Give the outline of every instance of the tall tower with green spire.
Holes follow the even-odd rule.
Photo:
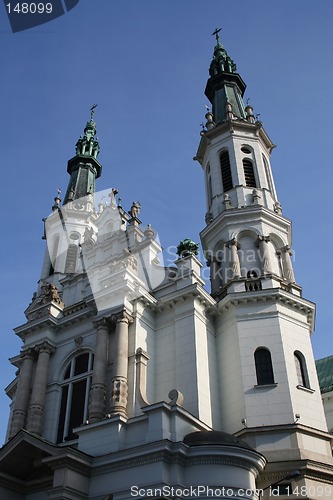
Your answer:
[[[217,30],[213,33],[217,38],[205,93],[213,108],[206,113],[206,127],[202,132],[196,158],[202,166],[205,180],[207,209],[206,226],[201,233],[202,246],[210,268],[211,280],[211,294],[216,300],[218,314],[215,318],[217,363],[217,378],[220,382],[221,430],[240,436],[265,456],[269,463],[261,479],[263,487],[273,480],[277,471],[286,473],[301,468],[318,481],[327,474],[326,480],[331,481],[332,465],[330,441],[324,414],[310,339],[314,327],[315,305],[302,297],[302,288],[296,283],[291,256],[291,221],[282,215],[282,208],[277,198],[270,161],[274,145],[258,119],[254,116],[252,106],[242,103],[246,85],[236,70],[236,66],[221,44]]]
[[[70,179],[64,201],[64,204],[84,197],[95,192],[95,180],[101,176],[102,167],[97,159],[100,149],[98,139],[96,135],[96,124],[94,120],[94,111],[97,105],[93,105],[91,109],[91,117],[84,130],[84,135],[80,137],[76,144],[76,155],[68,161],[67,171],[70,175]]]

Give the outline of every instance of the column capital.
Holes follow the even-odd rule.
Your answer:
[[[28,358],[35,359],[36,354],[36,350],[34,348],[30,347],[21,351],[20,356],[21,360],[23,361]]]
[[[280,251],[287,253],[287,251],[290,255],[292,254],[291,247],[290,245],[285,245],[285,246],[280,248]]]
[[[236,239],[237,238],[232,238],[232,239],[226,242],[225,244],[228,248],[232,246],[236,246],[237,250],[240,248],[240,247]]]
[[[54,346],[47,341],[43,341],[42,343],[36,345],[35,347],[35,351],[39,353],[44,352],[48,353],[50,355],[54,353],[55,351],[55,346]]]
[[[111,321],[114,323],[118,323],[123,322],[129,324],[133,323],[133,318],[125,309],[122,310],[112,315],[111,316]]]
[[[212,263],[218,262],[218,260],[216,256],[214,255],[209,255],[207,258],[206,264],[209,268],[210,267]]]
[[[106,317],[99,317],[101,318],[96,318],[93,320],[93,324],[96,329],[103,328],[109,329],[108,328],[110,324],[110,319]]]
[[[271,239],[269,235],[265,236],[266,235],[258,235],[257,240],[257,244],[258,246],[261,242],[265,242],[267,243],[271,241]]]

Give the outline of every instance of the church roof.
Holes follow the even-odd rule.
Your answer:
[[[320,359],[316,361],[316,365],[319,382],[321,393],[325,393],[329,392],[333,390],[333,355]]]

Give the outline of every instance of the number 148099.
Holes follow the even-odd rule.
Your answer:
[[[52,14],[52,4],[53,3],[49,2],[45,4],[41,2],[37,3],[30,3],[24,2],[22,3],[19,2],[15,3],[9,3],[5,5],[9,14],[13,13],[22,14]]]

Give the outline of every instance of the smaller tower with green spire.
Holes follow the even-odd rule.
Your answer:
[[[100,149],[98,139],[96,135],[96,124],[94,120],[94,113],[97,105],[95,103],[91,108],[91,116],[84,130],[84,135],[79,138],[76,144],[76,155],[68,161],[67,171],[70,175],[70,179],[64,201],[64,204],[78,199],[84,197],[89,194],[94,194],[95,190],[95,182],[97,178],[101,176],[102,167],[97,159]]]

